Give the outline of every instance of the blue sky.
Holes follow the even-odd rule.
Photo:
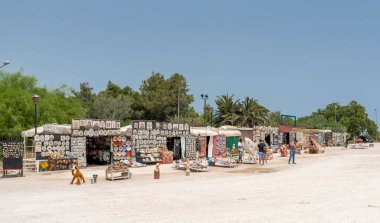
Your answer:
[[[380,1],[371,0],[328,0],[309,1],[299,0],[277,0],[265,1],[231,0],[155,1],[76,1],[32,0],[26,1],[5,1],[1,2],[0,51],[0,61],[8,59],[13,62],[3,70],[16,71],[22,68],[26,74],[35,74],[43,85],[56,87],[63,83],[78,89],[80,82],[88,81],[97,90],[104,89],[108,79],[122,86],[128,85],[135,89],[154,71],[168,76],[176,72],[184,74],[191,85],[191,93],[195,95],[194,107],[201,112],[202,104],[199,94],[208,93],[213,102],[216,96],[229,93],[241,98],[248,96],[255,98],[272,110],[279,110],[284,113],[302,116],[335,101],[354,99],[365,105],[371,118],[375,117],[374,108],[380,109],[379,93],[380,43]]]

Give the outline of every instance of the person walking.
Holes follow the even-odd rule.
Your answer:
[[[244,147],[242,141],[242,139],[240,139],[238,143],[238,150],[239,156],[238,163],[241,162],[239,163],[243,163],[242,158],[243,160],[244,151]]]
[[[265,148],[266,146],[264,142],[263,144],[263,140],[260,140],[260,143],[258,144],[259,152],[259,165],[264,165],[265,163],[266,148]]]
[[[296,164],[295,162],[295,158],[296,150],[298,146],[298,142],[295,138],[293,141],[294,142],[291,142],[289,146],[290,152],[288,164]]]

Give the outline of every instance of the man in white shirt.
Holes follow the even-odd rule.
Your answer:
[[[242,141],[242,139],[240,139],[238,144],[238,148],[239,158],[238,162],[242,163],[243,162],[242,160],[244,152],[244,147]]]

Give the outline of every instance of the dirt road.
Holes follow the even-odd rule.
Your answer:
[[[49,174],[30,174],[22,178],[0,179],[0,222],[170,222],[264,222],[299,223],[328,222],[334,223],[369,222],[380,222],[380,144],[374,148],[361,150],[328,149],[325,155],[306,155],[298,158],[297,165],[288,165],[286,159],[277,157],[267,167],[241,166],[237,169],[220,169],[214,168],[208,173],[193,173],[187,178],[183,172],[171,170],[170,166],[162,166],[162,179],[157,181],[153,180],[153,167],[132,170],[135,177],[131,180],[111,182],[104,180],[102,175],[98,184],[86,184],[81,186],[69,185],[71,173],[66,171]],[[82,170],[88,176],[95,172],[103,175],[104,168],[96,167]]]

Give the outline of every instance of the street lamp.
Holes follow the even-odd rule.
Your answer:
[[[205,126],[207,126],[206,113],[206,102],[208,98],[208,95],[206,94],[201,94],[201,97],[204,101],[204,116]]]
[[[377,113],[377,108],[375,108],[374,111],[375,111],[375,115],[376,127],[377,127],[376,130],[376,139],[380,138],[379,137],[378,128],[378,120],[377,116],[378,118]]]
[[[0,68],[4,67],[9,64],[10,64],[10,61],[8,60],[4,62],[3,63],[2,67],[1,65]]]
[[[35,106],[34,118],[35,130],[35,135],[37,135],[37,106],[39,98],[39,96],[37,95],[33,95],[32,98],[33,101]]]

